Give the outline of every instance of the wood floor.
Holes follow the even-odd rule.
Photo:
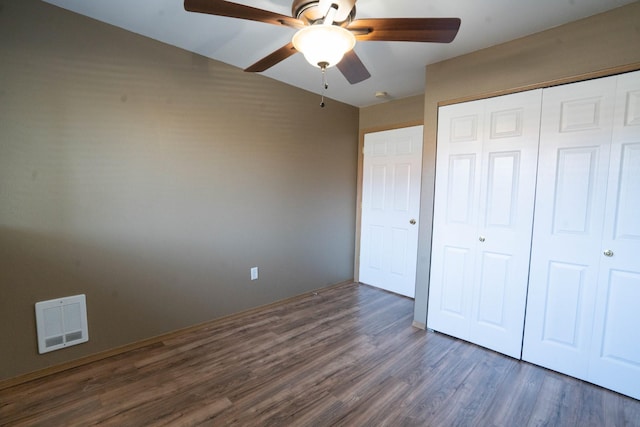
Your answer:
[[[120,426],[192,425],[381,426],[640,426],[640,402],[583,382],[481,348],[444,335],[412,328],[413,301],[365,285],[348,284],[305,295],[289,301],[216,321],[194,331],[170,337],[159,343],[0,391],[0,425],[83,426],[97,424]]]

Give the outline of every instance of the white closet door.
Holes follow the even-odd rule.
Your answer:
[[[437,160],[432,271],[430,286],[428,327],[478,344],[514,357],[520,358],[526,297],[534,197],[541,97],[542,91],[538,90],[440,108]]]
[[[593,339],[590,355],[588,380],[603,386],[640,399],[640,167],[640,72],[620,75],[618,80],[615,112],[603,237],[599,253],[600,269],[596,294]]]
[[[537,164],[542,90],[537,90],[487,100],[485,108],[485,133],[483,149],[480,194],[476,263],[474,271],[473,303],[470,329],[473,342],[519,359],[521,352],[530,258]]]
[[[591,344],[599,264],[602,258],[601,244],[605,207],[616,80],[612,77],[550,88],[544,91],[540,142],[539,167],[527,312],[522,359],[586,380],[588,367],[588,354]]]
[[[478,243],[478,202],[479,196],[484,116],[484,104],[478,101],[453,105],[439,108],[433,234],[427,327],[466,340],[470,340],[470,323],[476,247]]]

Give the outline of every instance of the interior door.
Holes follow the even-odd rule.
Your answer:
[[[592,339],[599,265],[603,257],[601,248],[609,166],[610,147],[616,86],[615,76],[551,88],[544,91],[540,143],[539,169],[526,323],[524,338],[523,359],[582,379],[587,379],[589,351]]]
[[[526,92],[440,108],[439,117],[433,242],[429,302],[428,327],[481,345],[514,357],[520,358],[526,298],[532,225],[541,101],[541,90]]]
[[[484,130],[484,103],[479,101],[448,106],[439,108],[436,167],[434,218],[432,241],[432,256],[430,278],[427,327],[466,340],[470,340],[470,324],[473,290],[475,275],[475,254],[479,243],[478,220],[478,212],[482,150]]]
[[[362,207],[359,278],[360,282],[413,298],[415,294],[419,209],[422,154],[423,126],[405,128],[366,134],[364,144]]]
[[[613,127],[603,237],[599,250],[600,267],[595,302],[593,340],[589,357],[589,381],[640,399],[640,310],[638,306],[640,302],[640,71],[619,76],[617,82],[617,91]]]

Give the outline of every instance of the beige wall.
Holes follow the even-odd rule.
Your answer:
[[[358,120],[358,109],[332,100],[325,109],[318,108],[318,96],[112,27],[35,0],[0,1],[0,379],[4,379],[353,278]],[[34,302],[81,293],[87,294],[90,343],[38,356],[34,316]],[[259,266],[259,281],[250,282],[249,268]]]
[[[576,81],[589,77],[640,68],[640,1],[609,12],[571,23],[537,34],[432,65],[426,68],[426,83],[424,121],[425,129],[423,160],[423,173],[417,283],[414,322],[426,324],[433,199],[435,155],[438,105],[466,99],[475,99],[563,82]]]
[[[418,95],[416,96],[393,100],[367,107],[361,108],[359,114],[359,128],[361,133],[416,125],[422,124],[424,117],[424,95]]]

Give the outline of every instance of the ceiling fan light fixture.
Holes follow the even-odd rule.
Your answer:
[[[319,68],[335,66],[343,58],[344,54],[352,50],[355,45],[355,36],[349,31],[342,27],[335,25],[316,24],[302,28],[293,37],[292,42],[295,48],[304,55],[305,58],[310,64]]]

